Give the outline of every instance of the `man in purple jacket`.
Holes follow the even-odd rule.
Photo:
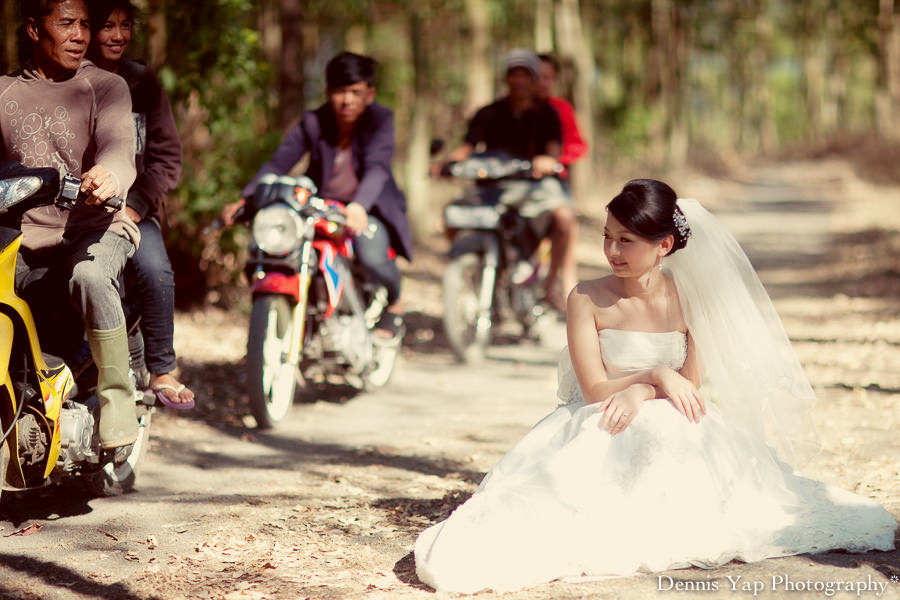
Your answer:
[[[230,224],[236,211],[253,192],[260,178],[266,174],[286,174],[309,152],[309,165],[305,174],[317,184],[319,197],[345,202],[348,226],[356,235],[354,243],[359,261],[364,265],[374,280],[387,287],[389,307],[376,327],[395,337],[403,336],[403,322],[398,310],[402,275],[389,255],[389,249],[406,258],[411,259],[412,245],[406,214],[406,202],[392,175],[391,169],[394,147],[394,122],[391,110],[374,102],[375,61],[370,57],[344,52],[330,60],[326,67],[327,101],[316,110],[304,112],[299,123],[290,130],[270,160],[263,165],[243,190],[240,201],[225,206],[222,211],[223,222]]]

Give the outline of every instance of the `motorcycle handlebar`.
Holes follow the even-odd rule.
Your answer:
[[[534,178],[532,161],[521,159],[508,159],[489,162],[485,161],[471,162],[472,158],[461,161],[452,161],[444,163],[440,169],[440,176],[479,181],[496,180],[527,177]],[[554,172],[559,175],[566,169],[562,164],[557,163]]]
[[[346,207],[329,204],[327,200],[314,196],[310,196],[304,205],[301,214],[308,217],[320,217],[341,226],[345,226],[347,222],[346,215]]]
[[[80,192],[81,180],[70,174],[66,174],[62,179],[60,186],[60,192],[56,204],[61,208],[68,210],[73,210],[78,200],[86,196]],[[104,211],[111,209],[116,212],[121,209],[124,203],[123,199],[116,196],[113,196],[98,204],[90,205],[97,210]]]

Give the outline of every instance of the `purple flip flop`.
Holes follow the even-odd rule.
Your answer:
[[[166,384],[158,384],[150,390],[155,394],[158,401],[165,406],[177,410],[188,410],[194,408],[195,404],[193,399],[189,402],[173,402],[165,393],[166,390],[172,390],[177,397],[186,386],[182,384],[177,387]]]

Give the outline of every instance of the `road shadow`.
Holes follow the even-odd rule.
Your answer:
[[[454,490],[437,499],[399,498],[385,498],[370,503],[371,507],[385,511],[391,523],[396,527],[415,532],[420,531],[425,527],[444,520],[458,507],[471,497],[472,493],[466,491]]]
[[[276,469],[296,471],[308,466],[325,465],[338,465],[354,467],[383,466],[421,474],[463,481],[470,484],[478,484],[484,476],[483,472],[469,468],[465,462],[442,458],[393,453],[385,450],[368,447],[363,448],[340,444],[311,442],[264,431],[249,432],[245,429],[232,428],[221,430],[225,434],[278,452],[274,454],[243,456],[215,451],[199,450],[192,440],[168,438],[157,441],[160,460],[172,459],[181,464],[188,464],[204,469],[248,468],[255,469]]]
[[[200,421],[218,428],[238,427],[244,429],[244,417],[251,415],[247,379],[247,370],[243,361],[237,363],[221,361],[201,362],[183,359],[180,363],[182,380],[189,382],[195,393],[195,406],[192,410],[178,411],[178,415],[183,418]],[[303,386],[298,386],[294,399],[294,404],[311,404],[319,401],[338,404],[346,403],[361,394],[364,391],[347,383],[311,382]]]
[[[824,554],[804,555],[811,562],[831,567],[843,569],[857,569],[863,567],[869,567],[882,574],[889,580],[894,577],[900,580],[900,533],[894,545],[898,548],[892,552],[873,551],[862,554],[849,553],[842,551],[832,551]]]
[[[779,255],[774,249],[763,250],[750,245],[747,251],[764,281],[768,270],[791,270],[797,273],[792,281],[766,282],[766,288],[773,298],[792,296],[828,298],[841,294],[851,297],[882,298],[892,301],[900,307],[900,265],[896,259],[900,254],[900,230],[867,229],[860,231],[837,233],[827,236],[822,254],[805,254]]]
[[[136,595],[124,583],[103,584],[88,579],[74,570],[52,562],[29,557],[4,553],[0,553],[0,565],[6,569],[20,573],[23,577],[44,582],[45,584],[69,595],[78,595],[89,598],[101,598],[111,600],[162,600],[158,595],[148,596]],[[12,581],[0,582],[0,598],[21,598],[26,597],[12,586]]]
[[[17,492],[4,492],[0,501],[0,521],[9,521],[16,529],[29,520],[53,521],[87,514],[94,511],[88,502],[96,499],[95,495],[89,493],[77,481],[69,481],[55,485],[52,485],[36,489]]]
[[[370,503],[371,508],[383,510],[386,514],[389,521],[397,528],[409,531],[414,535],[431,525],[446,519],[453,511],[470,497],[471,493],[457,490],[449,492],[441,498],[426,500],[410,498],[386,498]],[[396,577],[404,583],[413,587],[425,590],[433,589],[420,581],[416,573],[414,552],[410,552],[394,564],[393,571]]]

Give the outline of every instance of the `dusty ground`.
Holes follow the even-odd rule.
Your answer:
[[[438,242],[422,250],[406,277],[410,330],[403,359],[389,388],[359,396],[344,388],[319,398],[299,398],[289,419],[274,433],[256,431],[247,412],[242,359],[246,337],[246,315],[215,311],[178,315],[177,341],[184,377],[199,393],[199,407],[189,415],[158,411],[154,426],[154,443],[133,494],[115,500],[83,497],[76,488],[3,496],[0,516],[0,594],[1,598],[242,599],[442,598],[417,581],[410,552],[417,533],[448,513],[471,493],[486,470],[539,418],[555,406],[555,362],[565,337],[561,323],[549,324],[542,345],[496,346],[482,369],[454,365],[439,328],[439,283],[442,245]],[[900,191],[861,183],[844,162],[831,162],[755,167],[728,181],[687,177],[675,187],[719,211],[747,249],[772,295],[819,396],[816,419],[824,448],[806,473],[878,500],[900,519],[900,409]],[[900,597],[900,550],[862,555],[836,553],[771,560],[752,565],[732,564],[711,572],[690,569],[667,574],[579,584],[554,583],[509,595],[481,594],[480,598],[528,599],[698,597],[749,597],[754,591],[732,590],[727,577],[761,585],[763,597],[823,598],[826,592],[772,591],[772,578],[785,576],[796,584],[859,581],[888,583],[884,597]],[[584,234],[578,255],[583,276],[605,272],[597,234],[601,212],[593,210],[583,218]],[[676,582],[716,582],[720,591],[677,591]],[[5,537],[34,523],[43,527],[33,535]]]

